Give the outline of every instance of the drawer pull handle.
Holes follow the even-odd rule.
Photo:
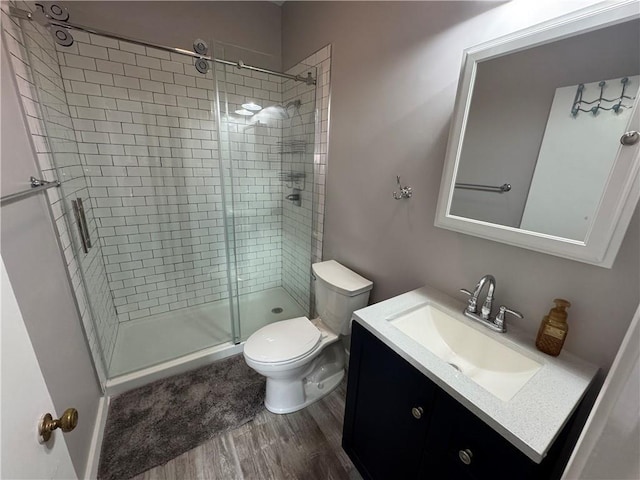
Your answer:
[[[411,411],[412,415],[417,419],[421,419],[424,412],[422,407],[413,407]]]
[[[460,450],[458,453],[459,459],[466,465],[470,465],[472,460],[473,455],[471,451],[468,449],[463,449],[465,450]]]

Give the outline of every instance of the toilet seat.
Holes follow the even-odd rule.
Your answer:
[[[267,364],[278,364],[289,363],[306,356],[313,352],[321,341],[321,331],[305,316],[292,319],[279,321],[263,327],[250,336],[244,347],[244,355],[255,362]]]

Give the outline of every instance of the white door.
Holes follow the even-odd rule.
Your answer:
[[[0,357],[1,361],[0,446],[0,479],[73,479],[77,478],[62,432],[57,430],[46,445],[39,444],[37,438],[37,424],[42,415],[48,412],[57,418],[56,414],[63,413],[54,411],[52,401],[39,366],[12,288],[5,269],[4,262],[0,260],[1,318]]]
[[[640,479],[640,392],[640,304],[600,392],[563,475],[563,480],[619,479]]]

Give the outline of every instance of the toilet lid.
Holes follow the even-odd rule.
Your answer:
[[[307,317],[299,317],[292,319],[275,322],[260,329],[250,336],[244,347],[244,354],[254,361],[269,363],[292,361],[312,351],[321,339],[321,331],[311,323]]]

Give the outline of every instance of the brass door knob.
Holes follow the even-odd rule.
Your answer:
[[[72,431],[77,426],[78,420],[78,411],[74,408],[70,408],[65,410],[62,416],[58,419],[54,419],[50,413],[45,414],[41,420],[39,426],[39,434],[41,442],[47,442],[51,437],[53,430],[59,428],[64,432]]]

